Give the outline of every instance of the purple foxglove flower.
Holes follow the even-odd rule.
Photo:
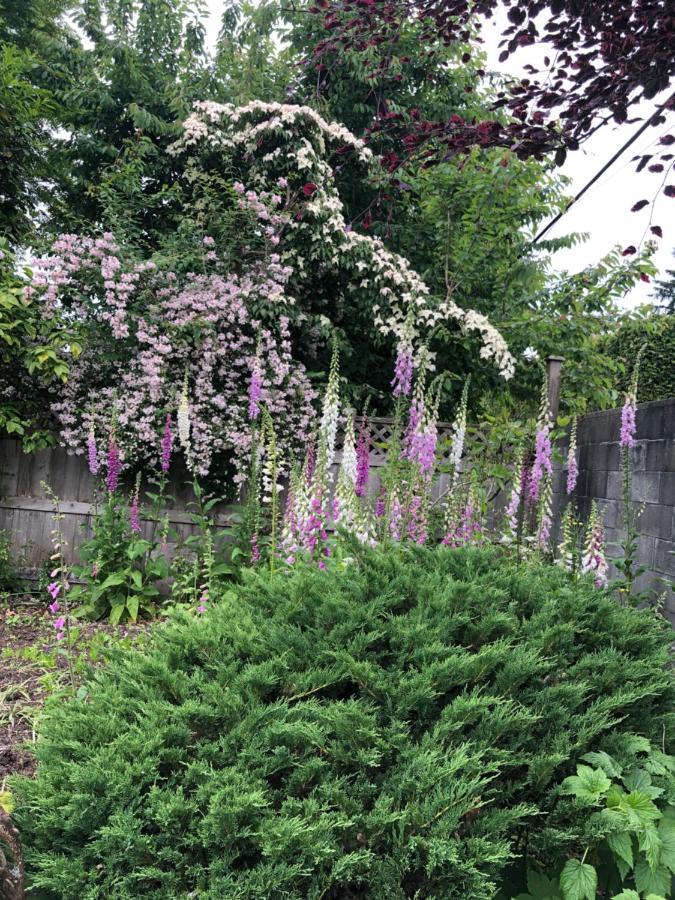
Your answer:
[[[52,582],[47,586],[47,591],[53,599],[51,600],[56,600],[61,590],[61,585],[57,582]]]
[[[577,483],[579,471],[578,464],[575,456],[571,456],[568,460],[568,467],[566,489],[568,495],[573,493]]]
[[[399,348],[396,359],[394,377],[391,383],[393,390],[393,395],[397,397],[409,395],[412,387],[413,363],[413,357],[412,352],[408,349]]]
[[[535,457],[530,474],[528,490],[530,500],[534,502],[538,500],[541,482],[544,471],[552,476],[552,470],[551,455],[552,451],[548,426],[543,426],[537,430],[535,441]]]
[[[111,493],[115,492],[117,488],[121,469],[121,459],[118,446],[117,445],[114,436],[111,436],[109,443],[107,461],[107,477],[106,482],[108,491]]]
[[[375,506],[375,516],[378,518],[383,518],[385,514],[385,492],[386,491],[382,490],[379,495],[376,501]]]
[[[90,429],[87,442],[88,467],[92,475],[96,475],[99,470],[99,464],[97,448],[95,434],[93,426]]]
[[[161,468],[164,473],[169,472],[171,457],[173,440],[172,423],[171,415],[167,413],[162,441],[161,454]]]
[[[260,561],[261,556],[258,544],[257,534],[254,534],[251,539],[251,562],[256,563]]]
[[[58,600],[56,600],[48,606],[49,610],[52,614],[55,614],[59,611],[60,607]]]
[[[63,631],[65,624],[65,617],[61,616],[54,620],[52,624],[54,628],[58,631]]]
[[[628,395],[622,409],[621,418],[620,441],[620,448],[627,449],[633,447],[635,443],[636,427],[636,410],[634,397]]]

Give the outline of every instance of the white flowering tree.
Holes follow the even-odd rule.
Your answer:
[[[272,416],[282,459],[295,455],[313,428],[313,391],[305,366],[320,368],[330,337],[338,335],[351,381],[367,366],[376,386],[387,387],[396,367],[397,389],[405,393],[421,358],[432,368],[434,333],[452,323],[476,335],[480,357],[509,378],[514,363],[502,338],[482,315],[458,307],[449,299],[435,300],[405,259],[388,251],[380,240],[349,229],[338,190],[342,179],[377,177],[377,169],[368,149],[342,126],[325,121],[309,107],[253,102],[241,109],[203,101],[185,122],[182,137],[170,148],[180,174],[176,189],[181,195],[186,215],[175,236],[149,258],[119,244],[112,232],[97,236],[60,235],[48,255],[36,260],[29,293],[42,301],[45,317],[64,317],[82,332],[83,353],[73,362],[69,382],[52,404],[63,443],[76,453],[84,453],[89,439],[108,442],[112,431],[126,465],[158,462],[165,420],[181,411],[181,441],[186,458],[199,475],[244,480],[254,428],[261,406]]]

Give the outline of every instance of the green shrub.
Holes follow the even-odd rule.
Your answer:
[[[552,872],[567,844],[573,854],[577,811],[560,786],[586,755],[633,733],[662,742],[672,731],[673,691],[667,665],[671,632],[655,614],[623,608],[587,583],[573,583],[557,568],[516,565],[494,551],[440,549],[355,551],[356,562],[324,572],[302,568],[273,575],[251,573],[201,620],[184,615],[156,633],[146,653],[117,650],[108,668],[92,674],[86,698],[49,709],[38,744],[38,777],[15,782],[32,898],[274,898],[480,900],[494,897],[507,867],[528,848],[528,861]]]
[[[655,315],[646,319],[626,322],[604,343],[604,352],[622,365],[623,373],[617,380],[617,388],[622,396],[629,388],[635,360],[641,347],[646,343],[646,348],[641,361],[638,388],[638,403],[675,398],[675,368],[672,363],[675,358],[675,315]]]

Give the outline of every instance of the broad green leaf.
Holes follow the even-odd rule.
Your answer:
[[[639,835],[638,842],[639,850],[643,852],[648,863],[653,872],[656,870],[661,860],[662,842],[658,832],[655,826],[650,825]]]
[[[567,777],[562,784],[562,792],[574,796],[580,800],[593,803],[598,801],[602,795],[606,793],[611,786],[610,778],[601,770],[582,765],[577,765],[577,775]]]
[[[639,894],[631,889],[625,889],[619,894],[613,896],[611,900],[640,900]]]
[[[131,576],[132,580],[135,586],[140,591],[143,585],[143,581],[142,574],[140,570],[131,570]]]
[[[597,874],[595,869],[592,865],[573,859],[566,862],[560,877],[560,883],[564,900],[595,900],[597,887]]]
[[[590,752],[581,757],[583,760],[590,763],[597,768],[601,769],[611,778],[620,778],[623,768],[604,751]]]
[[[645,859],[641,859],[636,863],[634,875],[636,887],[640,893],[650,893],[665,896],[670,893],[671,879],[671,875],[668,869],[662,865],[657,868],[656,871],[652,871]]]
[[[544,875],[529,869],[527,876],[527,884],[528,890],[532,898],[543,898],[551,898],[560,897],[557,879],[551,879]]]
[[[665,866],[675,875],[675,822],[671,819],[664,818],[660,822],[658,828],[658,832],[661,842],[661,864]]]
[[[622,797],[620,806],[621,810],[625,812],[632,827],[637,829],[646,827],[659,818],[661,814],[651,799],[639,792],[633,792]]]
[[[127,600],[126,606],[130,616],[132,622],[135,622],[137,618],[139,609],[139,597],[136,595],[131,595]]]
[[[125,608],[125,604],[117,604],[112,607],[109,619],[112,624],[118,624],[120,620]]]
[[[99,594],[106,590],[107,588],[121,585],[125,580],[125,576],[123,573],[117,572],[106,577],[106,579],[99,585],[97,587]]]
[[[626,832],[612,833],[606,838],[609,846],[615,856],[625,861],[629,868],[632,868],[634,864],[633,854],[632,839],[630,833]]]

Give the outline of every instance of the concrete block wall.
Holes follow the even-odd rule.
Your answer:
[[[637,560],[648,569],[638,580],[636,589],[652,588],[666,595],[664,613],[675,625],[675,594],[672,589],[675,582],[675,399],[638,405],[636,420],[636,445],[632,450],[632,502],[635,509],[641,511],[637,524],[639,534]],[[579,421],[578,436],[580,474],[576,491],[580,513],[584,519],[588,514],[592,500],[596,500],[604,521],[608,558],[621,556],[619,543],[626,534],[622,525],[623,493],[623,478],[619,440],[621,410],[617,409],[588,414]],[[564,490],[565,472],[561,469],[553,480],[559,515],[565,503]],[[609,573],[616,576],[616,569],[612,566]],[[566,453],[567,446],[563,444],[560,448]]]

